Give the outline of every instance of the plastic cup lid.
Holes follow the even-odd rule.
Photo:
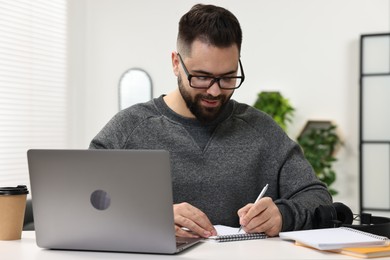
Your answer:
[[[19,185],[16,187],[0,187],[0,195],[17,195],[28,194],[29,192],[27,188],[27,186],[23,185]]]

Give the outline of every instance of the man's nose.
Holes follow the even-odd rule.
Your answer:
[[[220,95],[221,94],[221,90],[219,86],[219,82],[216,80],[212,86],[207,89],[207,93],[215,97]]]

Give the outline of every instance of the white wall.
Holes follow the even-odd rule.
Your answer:
[[[277,90],[290,100],[296,110],[294,121],[289,130],[289,136],[295,138],[308,119],[333,120],[338,126],[345,143],[338,155],[339,160],[336,164],[338,179],[334,187],[340,192],[334,200],[345,202],[356,212],[358,208],[358,147],[359,105],[358,101],[359,53],[359,40],[361,34],[390,32],[390,0],[271,0],[245,1],[227,0],[206,2],[223,6],[231,10],[240,20],[243,32],[242,60],[246,76],[245,84],[233,95],[234,99],[249,104],[253,104],[259,92],[266,90]],[[206,1],[179,0],[161,1],[145,0],[141,1],[129,0],[69,0],[69,12],[71,20],[69,24],[70,39],[70,85],[72,89],[72,106],[71,117],[73,124],[72,146],[76,148],[86,148],[93,137],[118,110],[118,80],[123,72],[132,67],[140,67],[149,72],[154,84],[154,97],[176,88],[176,79],[171,69],[170,55],[175,49],[178,19],[195,3]]]

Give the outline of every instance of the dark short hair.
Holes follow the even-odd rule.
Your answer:
[[[217,47],[229,47],[236,44],[240,53],[242,40],[242,32],[238,19],[229,11],[221,7],[210,5],[196,4],[185,14],[182,17],[179,22],[179,29],[177,41],[178,49],[179,52],[184,52],[181,54],[187,54],[190,52],[192,43],[196,40],[199,40]]]

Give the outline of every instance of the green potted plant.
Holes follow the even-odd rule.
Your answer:
[[[336,160],[335,154],[337,149],[342,143],[336,131],[337,126],[329,121],[309,121],[297,140],[304,152],[306,158],[312,166],[318,178],[327,185],[329,191],[332,195],[336,195],[338,192],[330,186],[336,181],[336,174],[333,168],[333,164]]]
[[[288,99],[283,97],[280,92],[260,92],[256,101],[254,107],[266,113],[272,117],[282,128],[285,132],[287,129],[287,124],[292,122],[292,118],[295,110],[291,105]]]

